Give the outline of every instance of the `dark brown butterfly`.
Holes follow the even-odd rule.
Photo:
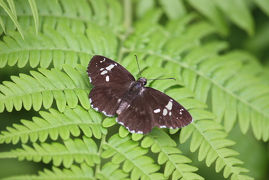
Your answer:
[[[150,132],[153,127],[166,128],[180,128],[185,126],[192,122],[192,117],[187,110],[173,99],[165,94],[159,91],[149,87],[145,87],[147,80],[146,78],[140,78],[136,81],[134,77],[123,67],[119,64],[112,60],[103,56],[96,55],[91,59],[87,70],[90,81],[94,86],[89,95],[91,106],[97,111],[101,112],[107,116],[111,116],[118,115],[117,120],[118,123],[124,126],[132,133],[136,133],[145,134]]]

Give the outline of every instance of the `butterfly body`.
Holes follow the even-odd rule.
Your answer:
[[[116,114],[119,115],[126,109],[129,108],[130,104],[132,104],[133,100],[139,95],[143,95],[142,94],[145,89],[144,85],[145,86],[147,82],[146,78],[139,78],[138,80],[132,83],[131,84],[128,90],[123,96],[122,99],[119,99],[120,101],[119,107],[117,109]]]
[[[147,80],[146,78],[139,78],[137,81],[124,67],[112,60],[103,56],[94,56],[90,62],[87,70],[90,80],[94,87],[93,88],[89,95],[91,106],[96,110],[108,116],[113,116],[118,115],[117,120],[118,123],[124,126],[132,133],[138,133],[145,134],[151,131],[152,127],[169,128],[179,128],[187,125],[192,122],[192,117],[184,107],[177,103],[174,99],[159,91],[149,87],[145,87]]]

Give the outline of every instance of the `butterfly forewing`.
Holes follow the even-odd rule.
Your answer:
[[[128,86],[131,82],[135,81],[135,79],[126,69],[116,62],[110,59],[103,56],[96,55],[95,57],[94,55],[90,62],[87,70],[90,81],[94,86],[105,86],[109,87],[113,84],[120,85],[118,84],[124,85],[124,87]]]
[[[96,55],[92,59],[89,64],[87,72],[91,82],[94,86],[92,90],[89,95],[91,105],[94,109],[103,113],[108,116],[113,116],[118,106],[120,99],[123,95],[128,89],[131,83],[135,81],[134,77],[123,67],[119,64],[112,60],[105,57]]]

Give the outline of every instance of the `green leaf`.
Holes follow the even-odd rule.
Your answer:
[[[57,107],[62,113],[68,104],[71,108],[75,108],[80,101],[84,108],[88,109],[90,108],[89,101],[87,97],[88,91],[86,82],[84,78],[80,74],[80,69],[75,70],[65,65],[64,68],[65,72],[60,71],[56,69],[49,70],[43,69],[39,69],[39,72],[35,71],[31,71],[31,76],[22,74],[18,77],[16,76],[12,76],[13,83],[8,81],[2,83],[5,85],[0,86],[0,91],[3,95],[1,98],[1,100],[5,105],[8,111],[12,111],[12,106],[15,106],[16,110],[22,109],[21,102],[23,102],[23,107],[28,110],[32,108],[37,111],[41,108],[42,104],[43,104],[45,108],[49,108],[52,104],[54,98],[56,102]]]
[[[203,178],[194,172],[197,171],[197,168],[192,166],[188,165],[191,161],[190,159],[183,155],[182,154],[180,150],[176,147],[176,143],[165,133],[161,130],[154,129],[150,134],[143,139],[142,143],[142,147],[148,147],[149,144],[151,147],[152,152],[160,154],[158,156],[158,162],[161,166],[161,164],[165,164],[164,171],[164,176],[169,179],[169,177],[173,177],[173,179],[185,178],[196,179],[203,179]],[[154,148],[158,145],[158,149]]]
[[[36,4],[34,0],[28,0],[29,3],[32,11],[35,24],[36,34],[38,34],[39,20],[38,14],[38,10]]]
[[[254,33],[254,24],[253,19],[248,9],[246,4],[243,0],[239,0],[235,1],[229,0],[225,1],[215,0],[214,2],[221,10],[225,12],[225,13],[233,22],[246,31],[251,35]]]
[[[85,162],[88,166],[93,166],[100,163],[100,158],[97,153],[97,147],[94,141],[91,139],[84,137],[83,140],[79,139],[69,140],[64,141],[64,144],[57,143],[55,142],[51,144],[45,143],[38,144],[34,142],[33,147],[26,145],[22,145],[22,148],[19,148],[10,152],[2,153],[0,157],[4,158],[5,157],[12,156],[16,157],[20,160],[27,159],[25,160],[37,162],[42,161],[45,163],[48,163],[52,161],[53,165],[58,166],[62,164],[66,167],[70,167],[74,161],[78,163]]]
[[[202,14],[211,20],[217,27],[217,28],[222,34],[227,35],[228,33],[228,29],[224,18],[221,14],[221,13],[216,6],[214,2],[215,1],[207,0],[189,0],[189,2],[191,5],[192,6],[202,13]]]
[[[169,18],[170,19],[175,19],[180,17],[184,15],[186,12],[185,6],[183,5],[182,1],[178,0],[159,0],[165,12]]]
[[[15,8],[15,6],[12,0],[11,2],[10,0],[8,1],[10,8],[10,10],[7,6],[6,3],[2,0],[0,1],[0,5],[5,11],[11,19],[15,25],[19,32],[22,38],[24,39],[24,35],[19,23],[18,22],[17,17],[15,13],[16,13]]]
[[[111,180],[116,179],[126,179],[128,175],[128,174],[119,168],[119,165],[111,163],[112,162],[109,162],[105,164],[102,168],[101,172],[99,172],[96,176],[97,178],[102,179],[110,180],[111,178]]]
[[[159,165],[153,164],[153,160],[149,157],[144,156],[147,152],[147,150],[142,148],[137,145],[139,145],[137,142],[133,141],[127,136],[123,138],[122,139],[119,135],[115,134],[110,138],[106,144],[105,149],[104,153],[103,151],[103,156],[105,155],[106,158],[113,156],[112,161],[114,163],[119,164],[123,162],[125,163],[126,161],[130,164],[128,169],[126,166],[125,164],[125,170],[127,173],[131,166],[131,178],[142,178],[148,179],[153,178],[153,177],[159,169]],[[109,152],[109,156],[108,154],[107,152]]]
[[[255,3],[269,16],[269,2],[268,1],[260,0],[254,0]]]
[[[105,127],[110,127],[116,124],[116,122],[114,118],[108,118],[110,117],[106,118],[103,120],[102,126]]]
[[[69,139],[71,135],[76,137],[80,135],[81,131],[86,135],[84,136],[91,137],[93,134],[97,139],[101,138],[101,134],[106,134],[106,130],[102,128],[101,124],[102,122],[102,117],[96,112],[92,110],[87,111],[79,106],[73,109],[66,108],[64,112],[62,113],[54,109],[50,109],[49,112],[41,111],[40,112],[41,117],[33,117],[32,121],[30,120],[21,120],[22,125],[18,124],[14,124],[13,127],[9,127],[6,131],[2,131],[0,137],[0,142],[4,142],[8,143],[11,139],[15,145],[20,139],[24,144],[28,141],[36,142],[38,140],[44,142],[49,136],[54,139],[56,139],[60,136],[61,138],[65,140]]]

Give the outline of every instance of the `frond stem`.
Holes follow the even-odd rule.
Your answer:
[[[97,153],[100,158],[103,150],[103,144],[105,143],[106,135],[104,134],[102,134],[101,142],[100,143],[98,153]],[[101,163],[99,164],[97,164],[95,170],[95,178],[96,176],[100,171]]]
[[[132,25],[132,4],[131,0],[125,0],[123,1],[124,3],[124,18],[125,16],[124,21],[124,25],[127,31],[129,30],[127,29],[130,29]]]

